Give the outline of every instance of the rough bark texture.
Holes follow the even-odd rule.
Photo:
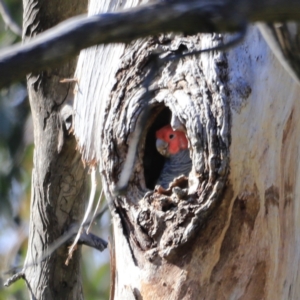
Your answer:
[[[104,188],[112,209],[115,241],[112,268],[114,279],[111,299],[297,299],[299,292],[298,262],[300,258],[298,231],[300,207],[297,202],[299,190],[299,156],[298,137],[300,129],[298,100],[300,88],[276,60],[256,27],[251,27],[244,43],[226,53],[214,52],[167,63],[160,63],[150,54],[159,52],[166,56],[215,46],[231,39],[231,36],[213,35],[179,36],[165,35],[137,41],[125,47],[107,48],[98,48],[82,54],[77,71],[80,79],[75,105],[76,113],[75,131],[86,160],[99,163]],[[187,133],[193,168],[188,178],[182,177],[174,181],[167,191],[155,186],[164,162],[155,149],[155,131],[169,122]],[[127,190],[122,196],[115,193],[130,144],[141,121],[142,112],[147,104],[146,82],[149,72],[154,69],[156,73],[150,86],[151,97],[150,110],[138,148],[134,166]],[[86,107],[79,112],[79,108],[84,102]],[[92,71],[87,68],[91,64],[95,65]]]
[[[221,198],[229,170],[229,115],[227,65],[227,59],[224,53],[212,53],[199,57],[195,57],[165,64],[158,70],[155,79],[155,91],[152,95],[150,115],[141,139],[132,176],[125,196],[114,197],[114,189],[118,182],[121,170],[133,135],[139,125],[139,118],[144,107],[145,88],[143,82],[149,69],[157,66],[151,60],[150,54],[155,50],[162,49],[164,53],[183,53],[201,48],[212,47],[223,42],[220,35],[209,36],[200,35],[187,38],[183,37],[162,36],[145,41],[141,40],[134,43],[125,50],[120,69],[116,76],[118,80],[113,89],[105,111],[104,120],[105,131],[102,132],[102,154],[110,159],[100,161],[104,183],[110,199],[114,198],[115,212],[116,257],[117,278],[115,292],[116,299],[137,295],[150,299],[154,297],[160,298],[181,299],[186,295],[187,274],[179,274],[193,256],[191,250],[198,232],[207,224],[208,219]],[[153,133],[168,122],[186,130],[190,145],[190,152],[193,162],[193,169],[189,178],[181,177],[174,181],[168,190],[158,188],[152,190],[163,163],[158,164]],[[124,245],[119,244],[120,227],[130,249],[131,263],[121,260]],[[136,278],[129,282],[123,273],[125,265],[140,268],[135,270]],[[222,224],[219,220],[206,236],[215,236],[220,232]],[[119,122],[112,122],[116,117]],[[193,291],[195,296],[200,291]],[[177,269],[179,278],[175,276]],[[141,274],[145,272],[146,278]],[[121,223],[117,224],[118,218]]]
[[[73,98],[72,90],[73,86],[69,84],[63,84],[58,81],[64,78],[69,78],[73,76],[76,63],[76,58],[58,68],[46,70],[40,74],[28,76],[28,89],[34,125],[34,140],[35,144],[34,163],[32,178],[31,214],[30,225],[30,230],[25,272],[24,276],[29,290],[31,299],[83,299],[80,272],[80,251],[76,252],[69,266],[64,265],[67,255],[67,245],[63,246],[40,263],[41,255],[68,229],[70,225],[81,220],[82,214],[84,209],[86,172],[81,161],[81,155],[77,153],[75,139],[68,132],[68,123],[72,117],[72,112],[66,110],[68,101]],[[74,15],[85,12],[87,5],[85,1],[24,1],[24,38],[25,42],[39,33]]]
[[[124,198],[120,197],[116,203],[127,206],[129,201],[133,204],[139,203],[138,209],[133,208],[128,221],[136,227],[134,232],[128,232],[137,243],[143,251],[152,249],[151,253],[161,252],[161,256],[170,256],[173,250],[188,241],[201,224],[200,219],[210,212],[211,205],[215,205],[218,197],[224,185],[228,172],[228,149],[229,145],[228,134],[229,121],[227,97],[228,93],[227,88],[224,84],[227,76],[226,71],[227,61],[225,55],[221,53],[207,55],[214,57],[210,66],[210,73],[206,77],[204,68],[209,66],[199,67],[207,62],[207,57],[194,58],[181,61],[168,63],[161,68],[155,80],[157,87],[150,104],[150,117],[143,134],[128,191],[128,196]],[[110,100],[106,110],[103,137],[103,154],[110,159],[101,161],[105,182],[117,183],[125,156],[133,135],[139,125],[139,119],[143,105],[143,99],[145,92],[143,81],[149,68],[156,67],[152,63],[150,54],[160,46],[164,52],[177,53],[199,48],[206,44],[209,48],[222,41],[219,35],[215,35],[211,43],[207,37],[196,36],[192,38],[162,36],[148,41],[140,40],[129,46],[125,51],[120,70],[117,74],[118,81],[112,91]],[[147,178],[153,167],[160,168],[156,161],[156,155],[150,154],[156,145],[147,142],[152,138],[151,134],[154,128],[170,122],[186,128],[190,144],[190,153],[193,160],[193,170],[188,182],[183,178],[173,185],[182,187],[161,192],[159,188],[156,193],[148,193]],[[168,119],[166,106],[171,111],[173,119]],[[109,191],[112,197],[114,191],[114,185],[110,185]],[[118,124],[112,123],[112,118],[118,118]],[[143,164],[148,164],[151,168],[144,170]],[[141,233],[141,238],[137,235],[136,231]],[[145,244],[145,232],[148,240]],[[206,209],[199,209],[202,204]],[[219,83],[214,87],[213,82]],[[169,225],[167,220],[172,220]]]

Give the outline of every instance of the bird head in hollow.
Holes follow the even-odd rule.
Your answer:
[[[175,130],[172,129],[171,125],[167,125],[156,131],[156,147],[159,153],[164,156],[167,157],[177,154],[179,152],[188,148],[188,141],[184,132]]]

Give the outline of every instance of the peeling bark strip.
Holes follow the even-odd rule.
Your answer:
[[[120,216],[128,239],[134,251],[138,249],[146,252],[150,261],[157,255],[167,258],[176,253],[176,249],[190,241],[199,230],[220,199],[229,173],[229,118],[227,76],[227,59],[224,53],[215,52],[179,61],[166,63],[157,71],[155,81],[151,87],[153,97],[150,103],[151,114],[146,126],[138,150],[136,162],[126,195],[116,197],[115,202],[117,212]],[[101,160],[101,167],[104,180],[109,187],[110,197],[114,198],[114,188],[118,181],[132,136],[137,128],[144,104],[145,90],[143,80],[153,66],[151,53],[160,51],[165,55],[188,52],[218,45],[223,42],[222,35],[199,35],[189,38],[167,35],[147,40],[140,40],[127,47],[123,56],[121,66],[116,74],[117,80],[105,109],[104,123],[102,135],[103,146],[102,150],[103,156],[109,158]],[[160,166],[145,146],[148,134],[156,124],[167,117],[162,113],[167,107],[171,113],[171,119],[162,121],[185,127],[190,146],[190,152],[193,163],[193,169],[188,179],[182,177],[172,183],[168,190],[158,189],[151,191],[147,185],[148,170],[144,172],[144,165],[148,160],[153,168]]]

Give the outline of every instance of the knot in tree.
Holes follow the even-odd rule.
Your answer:
[[[199,48],[206,42],[213,46],[223,43],[222,35],[215,35],[213,39],[199,35],[187,39],[181,36],[175,37],[165,35],[158,38],[136,41],[125,48],[116,75],[117,80],[105,105],[101,137],[101,154],[100,167],[103,179],[113,202],[114,212],[120,219],[124,233],[136,262],[147,260],[176,259],[184,247],[193,244],[194,235],[205,225],[211,213],[221,199],[228,173],[230,137],[228,129],[229,125],[227,62],[226,54],[219,52],[209,53],[202,57],[190,57],[175,61],[164,61],[159,64],[153,62],[153,51],[160,51],[165,54],[186,53]],[[163,156],[157,151],[157,141],[166,128],[182,135],[186,138],[183,152],[167,153]],[[135,137],[137,130],[141,131],[135,154],[134,164],[130,172],[126,191],[119,196],[115,196],[115,190],[124,167],[130,146]],[[149,75],[152,71],[154,75],[149,83]]]

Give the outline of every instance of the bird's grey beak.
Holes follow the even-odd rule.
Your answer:
[[[169,154],[167,150],[168,146],[168,143],[160,139],[157,139],[156,142],[156,146],[157,150],[161,155],[165,156],[169,156]]]

